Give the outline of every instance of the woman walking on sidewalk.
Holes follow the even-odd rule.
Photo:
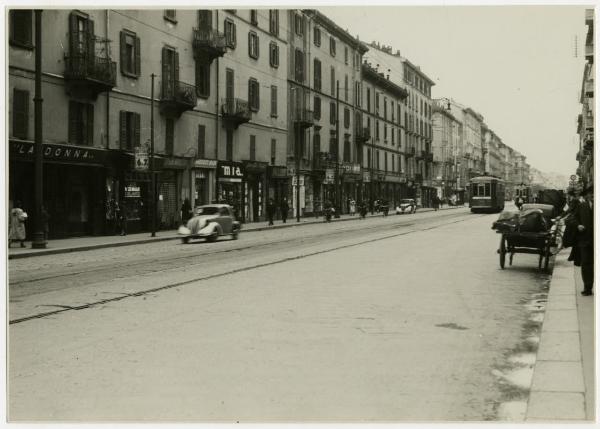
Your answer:
[[[11,211],[10,225],[9,236],[9,249],[13,241],[20,241],[20,247],[24,248],[26,247],[24,243],[26,236],[25,222],[27,219],[27,214],[21,207],[21,202],[17,201],[14,207]]]

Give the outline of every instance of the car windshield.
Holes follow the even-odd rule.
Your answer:
[[[208,207],[197,207],[195,210],[195,214],[198,215],[209,215],[218,214],[218,207],[214,207],[210,206]]]
[[[401,199],[401,204],[409,204],[413,202],[413,200],[409,199],[403,199],[402,201]]]

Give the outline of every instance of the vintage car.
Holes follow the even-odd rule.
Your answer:
[[[186,226],[181,226],[178,231],[183,243],[188,243],[190,239],[205,239],[210,242],[216,241],[219,236],[230,235],[233,240],[237,239],[242,225],[235,218],[232,207],[226,204],[211,204],[196,207],[194,210],[194,216],[188,221]]]
[[[399,204],[396,208],[396,214],[413,213],[415,213],[417,208],[416,203],[414,199],[402,199]]]

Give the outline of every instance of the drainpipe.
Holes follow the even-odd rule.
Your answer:
[[[219,58],[218,56],[216,59],[216,74],[215,109],[215,158],[219,161],[219,139],[220,137],[219,116]],[[214,171],[215,177],[215,181],[214,194],[212,200],[217,200],[217,191],[218,193],[217,184],[217,180],[216,176],[217,170]],[[219,23],[219,17],[218,10],[215,10],[216,18],[216,30],[218,33]]]
[[[106,149],[110,149],[110,91],[106,91],[106,145]],[[107,8],[105,11],[105,36],[108,41],[109,35],[109,11]],[[105,43],[108,45],[108,42]]]

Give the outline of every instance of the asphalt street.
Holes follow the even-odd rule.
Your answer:
[[[498,377],[497,373],[528,368],[518,357],[537,330],[530,303],[544,297],[549,276],[537,271],[537,256],[516,254],[514,266],[500,271],[497,252],[499,237],[489,228],[496,215],[475,215],[463,209],[248,233],[235,240],[183,245],[175,241],[9,261],[9,326],[8,407],[10,421],[223,421],[227,422],[306,421],[475,421],[503,419],[503,405],[526,400],[527,390]]]

